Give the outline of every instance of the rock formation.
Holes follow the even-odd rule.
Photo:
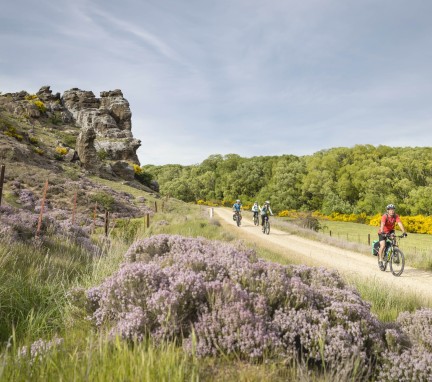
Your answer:
[[[140,145],[140,141],[134,138],[131,131],[131,113],[128,101],[124,99],[121,90],[102,92],[100,100],[90,91],[85,91],[75,88],[65,92],[62,97],[64,106],[72,115],[77,124],[83,129],[82,134],[91,135],[84,132],[92,128],[96,135],[94,141],[94,146],[97,152],[102,152],[106,158],[115,161],[128,161],[139,165],[139,161],[136,152]],[[78,156],[82,157],[79,147],[78,150]]]
[[[124,98],[121,90],[105,91],[101,92],[100,98],[96,98],[93,92],[74,88],[64,92],[63,97],[59,93],[53,94],[49,86],[43,86],[34,96],[24,91],[4,94],[0,100],[0,105],[12,114],[28,118],[30,124],[34,124],[31,120],[43,117],[49,117],[53,123],[73,124],[81,128],[76,143],[76,154],[71,150],[71,160],[78,156],[83,167],[91,172],[101,175],[116,175],[128,180],[133,180],[134,171],[131,164],[140,164],[136,152],[142,142],[134,138],[131,130],[132,126],[131,119],[132,115],[128,101]],[[9,155],[19,155],[18,151]]]

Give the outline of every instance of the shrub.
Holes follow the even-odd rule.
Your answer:
[[[29,142],[34,145],[37,145],[39,142],[36,137],[34,137],[30,136],[29,138]]]
[[[254,251],[220,242],[176,236],[158,235],[134,243],[125,254],[125,262],[120,269],[100,285],[86,291],[89,312],[95,325],[108,328],[112,335],[119,334],[126,339],[143,339],[147,334],[156,340],[171,339],[184,339],[183,346],[201,357],[212,355],[224,355],[252,361],[261,359],[266,355],[272,355],[291,362],[298,358],[318,366],[326,365],[337,369],[343,361],[356,356],[361,364],[370,364],[384,348],[382,324],[370,313],[370,305],[364,302],[356,291],[346,286],[337,273],[320,268],[285,266],[259,260]]]
[[[33,151],[37,154],[42,156],[43,154],[44,156],[44,151],[38,147],[34,147],[36,148],[33,148]]]
[[[67,149],[69,148],[61,147],[56,147],[55,152],[62,156],[63,156],[67,154],[69,150]]]
[[[33,103],[38,109],[40,112],[45,113],[47,109],[46,108],[45,104],[40,100],[38,99],[39,100],[34,100]]]
[[[114,197],[104,192],[97,192],[91,196],[91,201],[96,202],[106,210],[108,211],[112,211],[115,204],[115,200]]]
[[[107,159],[108,155],[107,151],[103,149],[102,149],[97,152],[98,158],[102,161],[106,159]]]

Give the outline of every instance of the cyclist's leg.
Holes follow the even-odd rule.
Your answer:
[[[379,241],[380,247],[378,253],[378,261],[383,261],[383,257],[384,253],[385,245],[386,240],[384,236],[379,234]]]

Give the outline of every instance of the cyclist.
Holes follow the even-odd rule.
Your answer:
[[[261,216],[262,220],[261,224],[263,227],[264,223],[265,217],[267,217],[270,215],[274,216],[273,215],[272,211],[270,207],[270,202],[266,200],[262,208],[261,209]]]
[[[387,213],[383,214],[381,218],[381,223],[380,228],[378,232],[380,246],[378,255],[379,257],[379,266],[382,271],[384,269],[383,260],[383,256],[386,240],[386,236],[394,232],[395,225],[397,222],[405,237],[407,234],[399,216],[395,212],[396,208],[394,204],[390,204],[386,206]]]
[[[257,218],[260,210],[260,208],[257,201],[255,201],[253,205],[251,210],[252,210],[253,214],[253,218],[254,220],[256,216]]]
[[[235,203],[233,205],[233,211],[234,213],[233,218],[234,222],[236,219],[236,215],[237,213],[240,214],[240,218],[241,216],[242,205],[241,202],[238,198]]]

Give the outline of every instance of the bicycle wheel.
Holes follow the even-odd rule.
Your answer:
[[[405,261],[403,252],[399,249],[395,248],[391,256],[390,261],[390,269],[393,275],[395,276],[399,276],[403,273]]]
[[[270,232],[270,224],[268,220],[267,219],[265,226],[265,232],[268,236]]]
[[[254,225],[258,226],[259,224],[259,219],[258,215],[254,215]]]
[[[236,222],[237,226],[240,226],[240,219],[241,221],[240,216],[238,213],[236,216]]]

